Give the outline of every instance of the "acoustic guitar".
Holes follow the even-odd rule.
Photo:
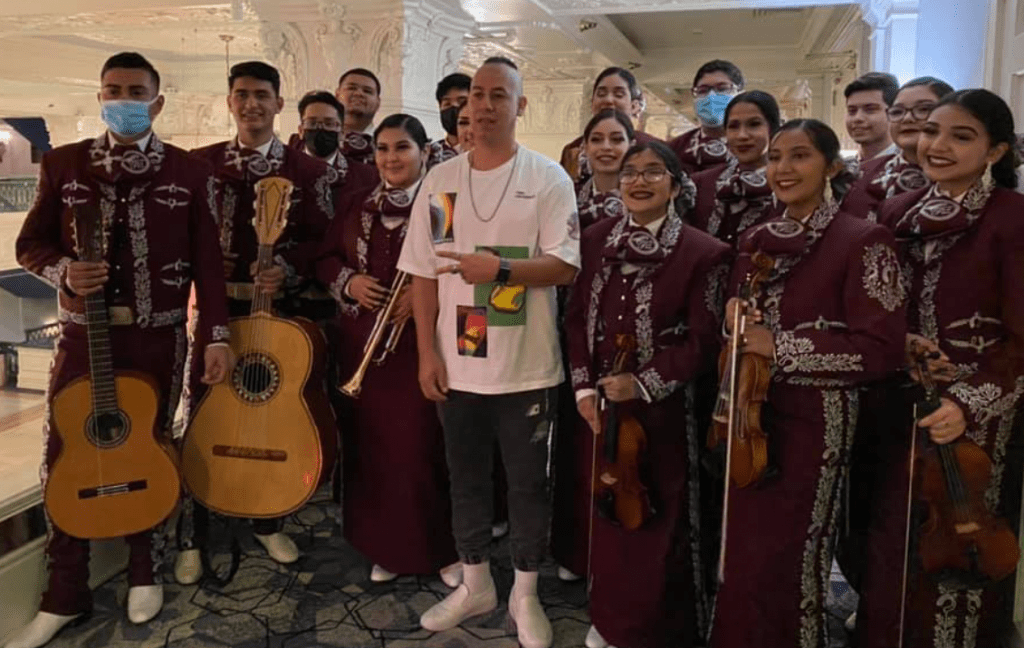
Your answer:
[[[90,373],[71,382],[55,395],[52,402],[52,425],[62,442],[61,452],[49,473],[44,494],[45,507],[53,523],[68,535],[86,540],[121,537],[149,530],[169,518],[180,496],[180,480],[175,455],[170,444],[157,438],[155,429],[159,404],[159,389],[155,380],[142,372],[113,370],[107,308],[102,290],[85,297]],[[76,209],[74,227],[77,248],[80,260],[100,262],[104,255],[104,235],[96,209]]]
[[[229,324],[232,347],[238,362],[225,382],[212,386],[200,401],[185,436],[182,451],[182,472],[191,494],[207,508],[230,517],[265,518],[281,517],[300,508],[314,493],[321,480],[324,456],[333,456],[336,440],[332,417],[323,384],[326,343],[317,325],[303,318],[282,319],[272,313],[272,297],[256,289],[249,316],[232,319]],[[273,246],[284,230],[293,184],[285,178],[270,177],[256,183],[256,212],[254,221],[258,242],[257,272],[270,268],[273,261]]]

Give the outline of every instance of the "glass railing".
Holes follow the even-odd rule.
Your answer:
[[[0,213],[28,211],[34,201],[38,180],[34,177],[19,177],[17,178],[0,178]]]

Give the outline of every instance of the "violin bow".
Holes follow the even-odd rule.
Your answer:
[[[725,466],[720,548],[717,578],[719,585],[725,582],[726,545],[728,522],[733,434],[735,424],[736,402],[736,382],[740,342],[745,334],[746,324],[745,306],[741,316],[741,309],[737,307],[734,317],[732,330],[733,334],[730,340],[731,352],[729,367],[730,374],[729,383],[729,398],[727,422],[726,461]]]
[[[596,461],[598,441],[598,434],[592,434],[592,457],[589,489],[591,494],[588,499],[589,505],[588,544],[587,573],[587,594],[590,595],[592,588],[593,578],[592,561],[594,526],[594,516],[596,505],[594,501],[594,481],[596,470]],[[595,408],[599,427],[602,421],[601,414],[603,396],[598,388],[595,400]]]
[[[903,648],[905,639],[905,620],[907,603],[909,568],[910,542],[913,496],[913,487],[915,472],[918,429],[918,404],[914,403],[911,437],[911,445],[909,460],[904,552],[902,570],[899,634],[898,648]],[[916,341],[911,341],[911,351],[921,384],[926,390],[935,388],[926,362],[930,354],[926,350],[922,349]]]

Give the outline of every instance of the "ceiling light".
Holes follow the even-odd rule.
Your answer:
[[[597,27],[599,25],[595,22],[590,20],[585,19],[581,19],[578,27],[580,32],[584,32]]]

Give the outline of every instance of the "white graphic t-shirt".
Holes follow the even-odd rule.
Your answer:
[[[520,146],[510,161],[490,171],[473,171],[471,198],[469,156],[463,155],[433,167],[424,180],[414,205],[398,268],[416,276],[437,279],[439,308],[436,335],[451,389],[481,394],[505,394],[554,386],[564,380],[556,322],[556,291],[554,287],[535,288],[491,283],[473,286],[457,274],[436,275],[436,269],[457,262],[435,255],[439,250],[466,253],[485,251],[512,259],[551,255],[579,269],[580,265],[580,231],[573,187],[569,175],[553,160]]]

